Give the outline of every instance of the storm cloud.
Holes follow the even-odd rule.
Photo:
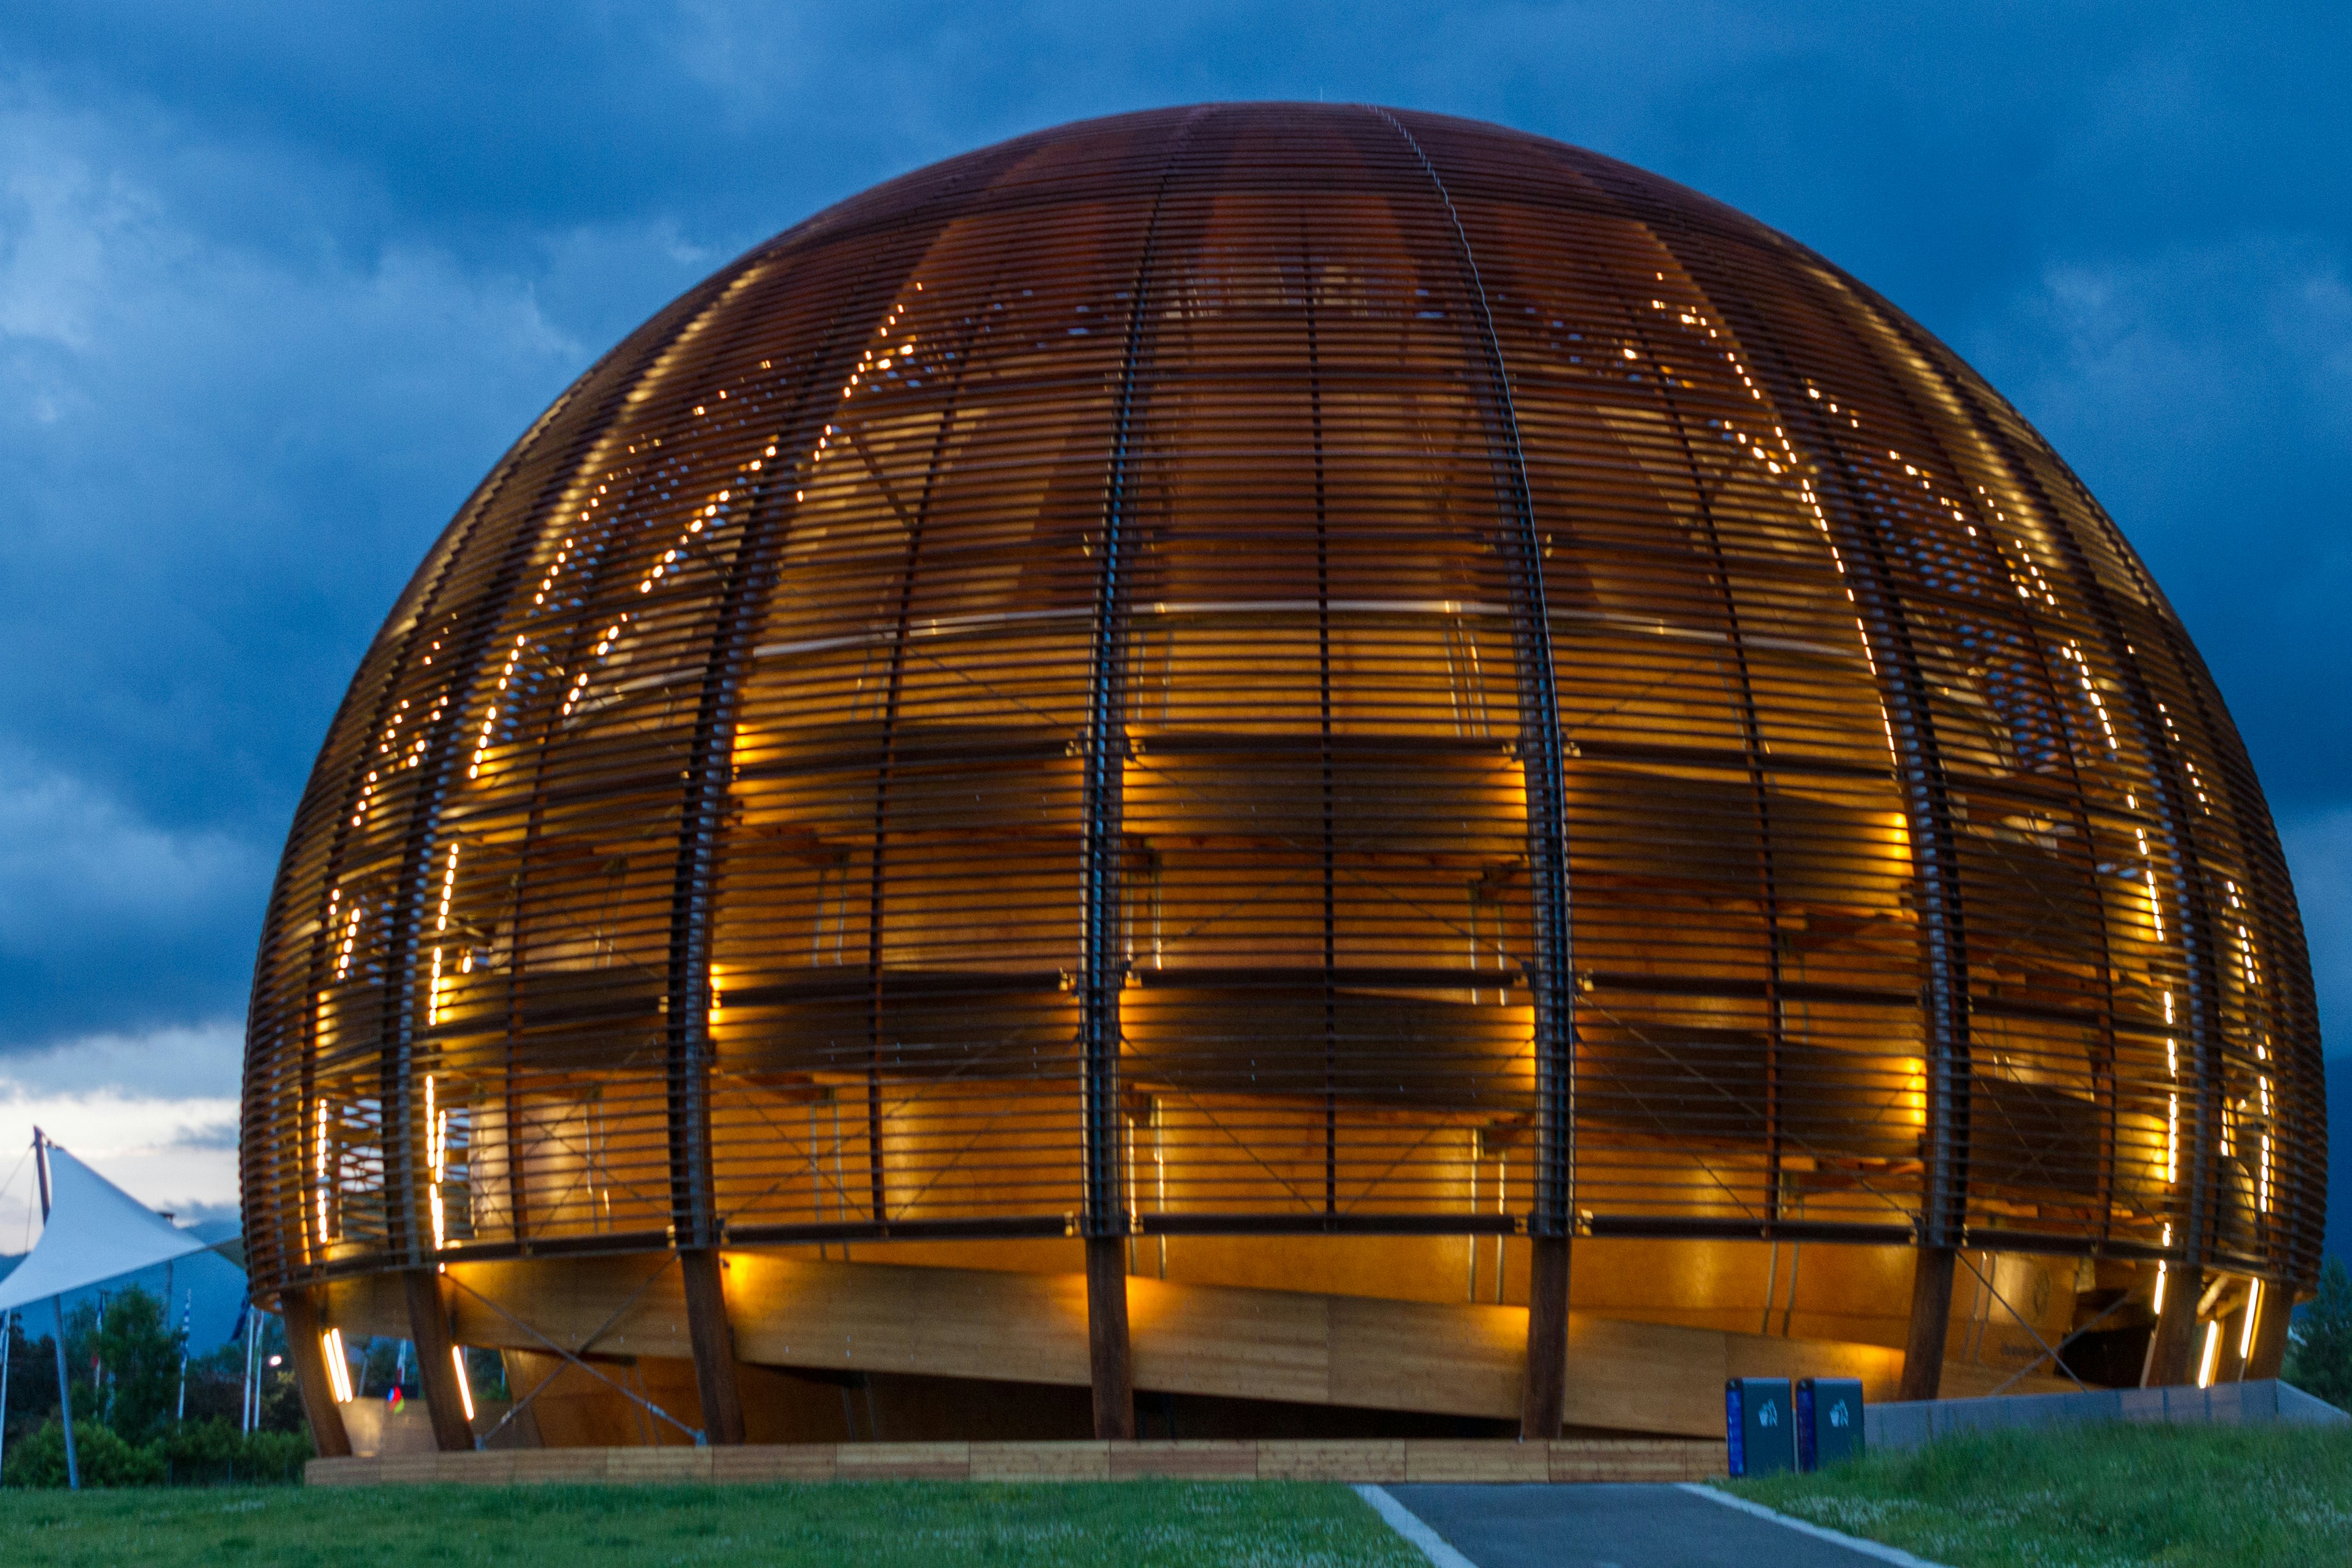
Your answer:
[[[236,1092],[234,1039],[274,859],[318,742],[362,648],[424,549],[500,451],[603,348],[731,254],[875,181],[983,142],[1077,117],[1210,98],[1368,100],[1494,120],[1593,147],[1698,187],[1794,234],[1870,282],[1985,371],[2074,465],[2147,558],[2215,671],[2261,771],[2300,879],[2330,1034],[2352,1032],[2352,727],[2343,716],[2352,572],[2340,476],[2352,454],[2352,41],[2323,6],[1985,5],[249,5],[230,15],[131,0],[0,7],[0,1066],[27,1073],[87,1042],[137,1040],[195,1064],[173,1090],[200,1107]],[[209,1111],[156,1131],[202,1148]]]

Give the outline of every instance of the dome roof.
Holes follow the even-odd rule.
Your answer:
[[[1487,125],[1379,108],[1266,104],[1172,109],[1057,128],[928,167],[824,211],[719,270],[607,353],[523,436],[448,525],[369,649],[316,764],[276,881],[251,1003],[242,1170],[257,1284],[503,1250],[888,1237],[1282,1230],[1792,1237],[2197,1258],[2277,1279],[2315,1273],[2325,1176],[2316,1025],[2294,898],[2264,801],[2217,690],[2147,570],[2074,475],[2002,398],[1916,323],[1803,247],[1710,200],[1600,155]]]

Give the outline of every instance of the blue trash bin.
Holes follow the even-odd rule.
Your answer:
[[[1859,1379],[1808,1378],[1797,1383],[1795,1397],[1799,1469],[1810,1471],[1862,1457],[1866,1447],[1863,1386]]]
[[[1790,1380],[1783,1378],[1735,1378],[1727,1382],[1727,1432],[1729,1474],[1735,1478],[1782,1473],[1796,1468],[1795,1420]]]

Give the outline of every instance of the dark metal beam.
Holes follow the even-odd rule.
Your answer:
[[[1205,110],[1193,112],[1162,157],[1158,185],[1131,285],[1120,375],[1110,429],[1108,473],[1099,532],[1083,751],[1083,973],[1080,989],[1085,1205],[1080,1223],[1087,1240],[1088,1302],[1095,1381],[1095,1425],[1097,1437],[1130,1436],[1133,1430],[1131,1352],[1127,1342],[1123,1241],[1129,1226],[1122,1178],[1123,1142],[1118,1083],[1121,1040],[1119,997],[1129,970],[1119,935],[1123,912],[1124,777],[1129,750],[1126,712],[1131,563],[1129,559],[1135,427],[1150,348],[1150,299],[1162,213],[1191,132]]]
[[[2064,525],[2055,503],[1973,384],[1945,373],[1939,379],[1977,416],[1969,423],[1997,452],[2010,479],[2041,513],[2066,568],[2124,692],[2148,764],[2145,772],[2178,895],[2175,915],[2180,929],[2190,1076],[2182,1097],[2189,1110],[2189,1191],[2173,1202],[2182,1254],[2194,1273],[2212,1258],[2215,1194],[2211,1174],[2221,1101],[2221,1014],[2214,942],[2213,896],[2206,855],[2189,802],[2194,791],[2183,772],[2183,748],[2153,689],[2135,637],[2124,626],[2114,597],[2073,529]],[[2175,628],[2159,617],[2153,631],[2179,668],[2192,668],[2194,658]],[[1924,333],[1898,318],[1893,323],[1930,364],[1940,364]],[[2126,548],[2116,552],[2140,578],[2142,595],[2161,602]],[[2103,907],[2114,896],[2103,878],[2098,885]],[[2111,1155],[2105,1179],[2111,1186],[2116,1178]],[[2081,499],[2096,513],[2086,491]]]
[[[1432,186],[1454,239],[1466,313],[1475,325],[1471,355],[1481,375],[1497,510],[1496,548],[1509,564],[1518,728],[1517,746],[1525,787],[1532,930],[1527,968],[1534,1011],[1535,1181],[1528,1226],[1530,1236],[1558,1247],[1537,1250],[1552,1260],[1532,1275],[1529,1325],[1528,1403],[1522,1428],[1557,1432],[1564,1405],[1564,1377],[1550,1378],[1552,1325],[1558,1324],[1563,1357],[1570,1284],[1576,1128],[1574,997],[1562,736],[1543,559],[1510,381],[1471,243],[1443,179],[1416,138],[1387,110],[1370,110],[1402,137]]]

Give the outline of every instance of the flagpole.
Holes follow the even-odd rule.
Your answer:
[[[0,1315],[0,1464],[4,1464],[5,1452],[6,1394],[16,1320],[18,1314],[12,1310]]]
[[[61,1422],[70,1490],[79,1489],[68,1368],[67,1336],[61,1293],[52,1299],[57,1326],[56,1350]],[[51,1187],[47,1139],[37,1125],[34,1130],[34,1146],[45,1234],[51,1210]]]
[[[175,1422],[184,1423],[188,1357],[188,1339],[192,1319],[193,1290],[190,1287],[185,1295],[181,1332],[183,1351],[179,1370],[179,1383]]]
[[[241,1431],[250,1434],[257,1426],[257,1342],[259,1313],[247,1300],[244,1314],[246,1349],[244,1379],[241,1384]]]

